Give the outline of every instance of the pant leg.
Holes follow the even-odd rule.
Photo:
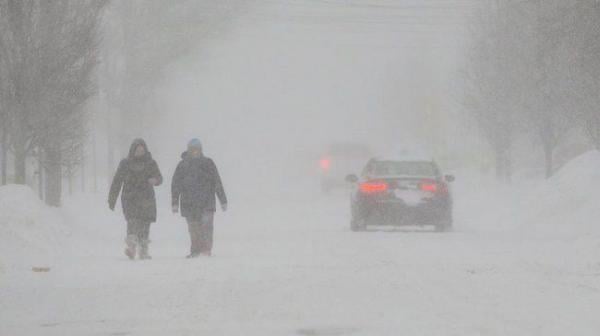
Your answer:
[[[200,229],[201,238],[200,243],[200,248],[201,252],[208,253],[212,251],[213,244],[214,226],[213,224],[214,220],[214,212],[210,211],[205,211],[202,215],[202,221]]]
[[[190,235],[190,240],[191,244],[190,251],[191,254],[195,254],[200,253],[200,241],[201,237],[200,232],[201,222],[196,220],[191,219],[187,219],[189,233]]]
[[[137,240],[139,241],[142,239],[140,239],[142,227],[142,222],[140,219],[134,218],[132,220],[131,218],[129,222],[131,225],[131,234],[134,235]]]
[[[139,241],[138,234],[138,228],[139,224],[137,219],[130,219],[128,220],[127,221],[127,235],[125,241],[129,248],[135,248]]]
[[[148,221],[140,220],[139,222],[138,220],[137,235],[141,242],[142,241],[148,242],[149,240],[150,227],[151,223]]]
[[[148,255],[148,251],[149,237],[150,227],[151,223],[149,221],[145,220],[140,220],[138,223],[138,230],[137,235],[139,243],[141,248],[140,253],[141,255],[146,256]]]

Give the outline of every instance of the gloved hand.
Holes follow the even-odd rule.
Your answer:
[[[175,205],[172,205],[172,212],[175,214],[179,212],[179,206],[177,204],[173,204]]]
[[[222,211],[225,212],[227,211],[228,205],[227,203],[222,203],[224,204],[221,204]]]
[[[112,204],[109,200],[108,203],[108,205],[110,210],[113,211],[114,211],[115,205],[116,204]]]

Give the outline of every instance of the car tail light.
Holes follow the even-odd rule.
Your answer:
[[[370,194],[384,192],[388,190],[388,185],[384,182],[365,182],[360,185],[360,189],[362,193]]]
[[[324,170],[328,170],[329,169],[331,165],[331,161],[329,159],[325,158],[324,158],[319,161],[320,168]]]
[[[419,189],[426,192],[435,193],[447,193],[448,191],[447,187],[444,182],[439,182],[435,180],[423,180],[419,185]]]
[[[436,182],[434,181],[422,181],[420,185],[420,189],[423,191],[435,193],[438,191],[438,186]]]

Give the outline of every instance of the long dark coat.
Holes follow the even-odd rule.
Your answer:
[[[146,143],[141,139],[136,139],[131,146],[128,157],[121,161],[112,182],[109,195],[109,208],[114,209],[120,191],[123,211],[127,220],[135,219],[147,221],[155,223],[157,214],[154,187],[148,180],[152,178],[157,179],[159,186],[162,182],[162,176],[156,162],[152,158],[151,154],[147,149]],[[138,158],[134,156],[135,149],[140,145],[146,149],[146,154]]]
[[[180,205],[181,214],[183,217],[196,219],[200,218],[203,211],[216,211],[216,194],[221,204],[227,204],[227,199],[218,170],[213,160],[205,156],[193,157],[184,152],[182,158],[175,171],[172,182],[172,201],[173,205]]]

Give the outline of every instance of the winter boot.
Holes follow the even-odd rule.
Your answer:
[[[152,259],[152,258],[148,253],[148,246],[149,242],[148,240],[144,240],[140,242],[139,259],[144,260]]]
[[[125,255],[132,261],[135,257],[136,253],[136,249],[138,241],[137,236],[133,235],[128,235],[125,241],[127,246],[125,250]]]
[[[200,253],[200,255],[206,257],[210,257],[212,256],[212,252],[210,251],[204,251]]]
[[[188,259],[196,258],[200,256],[200,253],[198,252],[195,252],[191,253],[185,257]]]

